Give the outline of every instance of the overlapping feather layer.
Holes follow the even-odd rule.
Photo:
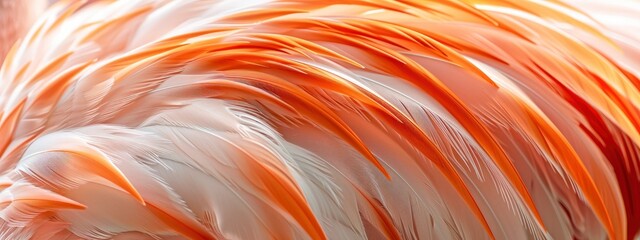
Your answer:
[[[638,21],[638,3],[621,1],[613,3],[517,0],[255,0],[145,1],[63,1],[52,6],[7,57],[0,71],[0,203],[0,239],[440,239],[627,239],[636,237],[640,226],[639,186],[640,124],[640,36],[626,27],[629,21]]]

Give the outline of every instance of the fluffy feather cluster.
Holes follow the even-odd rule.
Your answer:
[[[0,239],[491,239],[627,239],[637,237],[640,221],[640,33],[627,25],[639,21],[640,3],[621,1],[610,3],[583,1],[572,2],[552,0],[183,0],[102,1],[63,1],[53,5],[9,53],[0,71]]]

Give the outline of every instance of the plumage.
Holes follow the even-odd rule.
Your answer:
[[[43,9],[47,3],[0,0],[0,23],[12,27],[0,30],[0,135],[0,239],[637,239],[640,235],[640,71],[640,35],[631,30],[640,13],[640,3],[630,0],[607,1],[537,0],[253,0],[247,1],[225,0],[58,1]]]

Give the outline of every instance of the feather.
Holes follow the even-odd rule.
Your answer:
[[[15,19],[6,29],[0,29],[0,110],[0,239],[471,239],[631,239],[640,235],[640,194],[633,190],[640,187],[640,79],[639,36],[624,22],[636,22],[639,10],[632,2],[553,0],[346,0],[277,0],[235,1],[230,0],[56,1],[35,21],[41,6],[24,7],[22,3],[0,0],[0,23]]]

